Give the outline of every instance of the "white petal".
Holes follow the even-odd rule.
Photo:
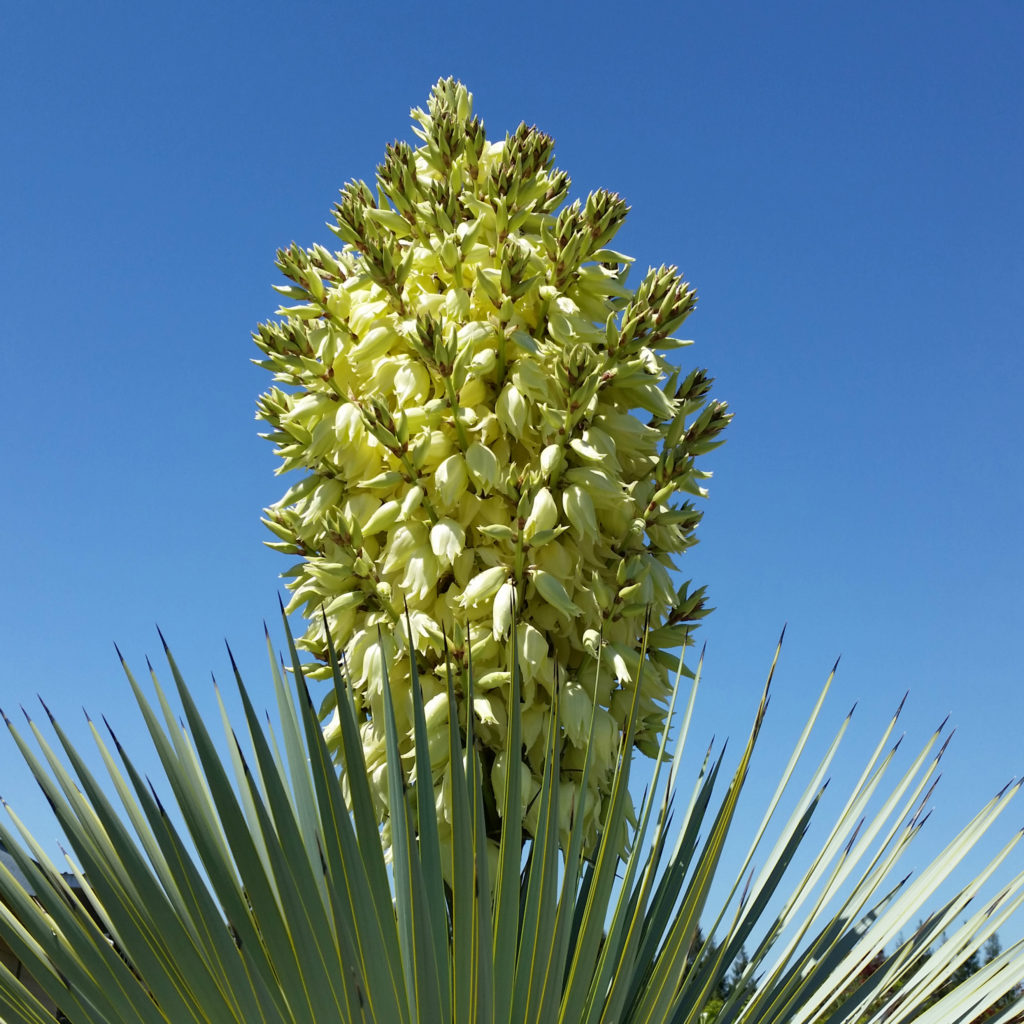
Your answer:
[[[535,496],[531,510],[525,524],[524,533],[526,540],[530,540],[539,532],[552,529],[558,523],[558,509],[550,492],[546,487],[542,487]]]
[[[499,468],[497,458],[492,450],[481,444],[473,443],[466,452],[466,462],[471,477],[479,489],[489,491],[493,489],[497,482]]]
[[[494,640],[500,640],[506,637],[511,626],[516,589],[515,583],[508,579],[498,590],[494,599],[492,614],[492,625]]]
[[[588,737],[592,705],[592,701],[581,685],[573,680],[567,680],[560,696],[559,711],[561,722],[570,741],[577,747],[583,746]]]
[[[443,461],[438,467],[434,476],[435,489],[444,509],[449,509],[455,506],[465,491],[468,483],[465,459],[462,454],[456,453]]]
[[[527,623],[517,627],[517,638],[519,661],[525,679],[532,680],[537,678],[544,669],[548,653],[548,643],[542,634],[534,627]]]
[[[446,563],[450,565],[461,552],[465,545],[465,532],[461,525],[449,518],[441,518],[430,530],[430,542],[433,553]]]

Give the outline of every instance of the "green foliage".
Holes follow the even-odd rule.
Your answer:
[[[722,793],[723,756],[705,758],[688,800],[675,798],[682,753],[699,684],[699,667],[680,719],[675,754],[663,745],[634,829],[627,826],[630,758],[617,761],[607,824],[592,858],[584,855],[582,817],[570,813],[570,843],[559,849],[559,762],[565,746],[556,711],[548,720],[537,834],[524,848],[514,813],[522,780],[513,772],[497,796],[505,807],[497,855],[488,848],[480,756],[472,717],[464,734],[456,723],[454,687],[447,688],[450,713],[441,738],[429,729],[419,680],[412,668],[413,756],[402,764],[388,662],[383,694],[393,833],[386,843],[374,811],[353,693],[335,660],[331,673],[339,710],[343,771],[336,775],[291,637],[292,688],[270,658],[278,713],[274,732],[263,723],[236,673],[244,720],[236,734],[225,714],[227,754],[221,755],[169,653],[168,660],[185,718],[180,720],[154,675],[155,705],[128,675],[185,826],[183,834],[115,737],[112,750],[93,732],[122,807],[116,808],[54,719],[52,724],[72,774],[35,724],[29,723],[43,757],[7,722],[75,851],[80,897],[18,822],[0,836],[37,895],[32,900],[13,875],[0,866],[0,935],[71,1024],[358,1021],[382,1024],[598,1024],[699,1024],[714,1011],[717,1024],[833,1024],[857,1020],[883,996],[869,1020],[939,1024],[972,1020],[1013,992],[1024,974],[1022,944],[1000,951],[955,988],[947,984],[1022,901],[1021,877],[955,925],[1010,848],[1001,851],[981,875],[935,910],[889,956],[879,957],[1008,804],[1017,787],[997,795],[915,881],[889,882],[895,864],[916,833],[938,762],[935,735],[900,777],[883,789],[894,751],[888,750],[894,718],[805,873],[791,879],[793,859],[817,809],[845,721],[789,816],[767,836],[822,706],[823,690],[722,907],[707,905],[727,839],[743,827],[735,812],[767,708],[770,678],[731,780]],[[57,1018],[12,972],[0,968],[0,1018],[9,1024],[46,1024]],[[453,842],[443,850],[431,790],[431,746],[446,742],[452,771]],[[513,750],[522,742],[515,646],[510,645],[513,700],[506,741]],[[635,697],[620,750],[629,752],[640,709]],[[1024,1005],[1016,998],[996,1019],[1006,1024]],[[748,876],[756,852],[764,867]],[[882,807],[864,816],[873,796]]]
[[[632,260],[608,247],[628,212],[623,198],[602,190],[564,207],[570,178],[553,166],[553,139],[524,124],[500,141],[489,142],[466,87],[450,79],[436,83],[425,110],[412,111],[421,146],[393,143],[377,171],[375,190],[361,180],[346,184],[333,216],[342,251],[293,246],[277,254],[289,305],[254,335],[276,383],[258,405],[285,470],[299,475],[282,499],[265,513],[277,549],[302,558],[288,573],[291,604],[309,620],[301,645],[327,664],[326,627],[344,651],[381,813],[389,805],[378,628],[401,651],[405,632],[394,629],[406,608],[429,721],[444,727],[447,673],[451,668],[461,726],[470,714],[482,753],[485,790],[500,789],[508,772],[523,773],[522,806],[514,812],[535,835],[554,679],[560,679],[564,749],[559,832],[568,843],[568,807],[584,808],[586,845],[592,846],[607,808],[617,744],[633,699],[629,687],[645,617],[652,620],[634,743],[649,755],[657,752],[676,654],[706,610],[704,592],[671,580],[678,556],[694,543],[707,472],[697,467],[730,419],[723,403],[709,400],[711,380],[703,369],[681,374],[663,353],[688,343],[671,338],[695,306],[696,294],[673,267],[652,268],[634,288],[626,283]],[[504,662],[514,611],[522,681],[524,751],[511,753],[504,746],[511,684]],[[394,666],[398,744],[407,758],[412,748],[409,659]],[[443,745],[435,746],[433,774],[443,842],[451,842],[451,771]],[[340,751],[339,719],[330,693],[321,711],[332,751]],[[588,789],[579,785],[592,710],[597,716]],[[470,658],[479,684],[472,704],[465,688]]]

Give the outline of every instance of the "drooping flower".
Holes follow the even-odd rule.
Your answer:
[[[543,728],[556,684],[562,686],[563,764],[587,742],[593,711],[598,754],[588,794],[569,793],[563,806],[583,807],[591,836],[599,824],[634,686],[641,686],[636,746],[652,754],[664,728],[669,676],[705,607],[703,590],[672,583],[677,556],[694,543],[705,472],[696,466],[729,420],[724,404],[708,399],[711,380],[702,369],[682,374],[663,353],[688,344],[670,337],[695,306],[695,294],[673,266],[650,270],[634,289],[626,283],[632,260],[608,247],[628,211],[620,196],[601,190],[563,207],[570,178],[553,166],[551,138],[524,124],[500,141],[488,143],[467,89],[450,79],[437,82],[425,110],[412,111],[421,146],[394,143],[377,171],[376,192],[359,180],[345,186],[333,213],[341,251],[293,246],[277,254],[289,305],[254,335],[276,382],[258,404],[285,471],[296,470],[299,479],[265,515],[278,549],[301,557],[289,573],[290,611],[302,610],[309,622],[302,646],[326,664],[328,635],[343,652],[374,765],[383,764],[379,625],[401,645],[407,607],[426,706],[446,689],[446,645],[464,715],[473,714],[490,784],[499,792],[508,769],[505,749],[510,643],[518,648],[525,747],[512,755],[537,789],[543,768]],[[388,659],[405,755],[412,751],[408,659]],[[440,747],[434,767],[438,799],[443,800],[446,767]],[[639,638],[650,615],[647,662],[639,664]],[[479,686],[470,705],[467,682],[470,661]],[[579,777],[563,771],[563,787],[579,787]],[[386,783],[376,786],[385,812]]]

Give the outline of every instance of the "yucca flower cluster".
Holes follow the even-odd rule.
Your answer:
[[[502,141],[488,142],[467,88],[449,78],[435,85],[425,110],[412,110],[420,147],[394,142],[377,170],[376,191],[360,180],[346,184],[332,213],[341,251],[293,246],[277,254],[289,304],[253,335],[277,384],[261,397],[258,410],[286,470],[300,477],[265,517],[280,550],[301,557],[289,573],[290,611],[301,610],[309,624],[301,645],[329,669],[328,637],[339,650],[362,724],[363,747],[382,816],[388,796],[382,702],[384,665],[388,665],[404,758],[413,757],[410,659],[400,656],[408,623],[432,744],[431,762],[442,829],[451,824],[446,681],[450,665],[462,715],[472,714],[488,792],[502,793],[511,763],[521,772],[524,827],[534,835],[547,721],[556,685],[562,738],[561,829],[583,808],[589,837],[596,835],[617,758],[633,691],[641,686],[636,747],[653,755],[664,726],[670,680],[696,621],[706,613],[704,590],[673,585],[674,558],[694,543],[705,472],[694,461],[716,445],[730,414],[709,396],[711,380],[703,369],[683,374],[663,354],[688,343],[670,338],[694,307],[696,294],[673,267],[652,268],[634,289],[625,284],[632,260],[608,247],[629,209],[618,195],[601,190],[563,207],[571,180],[553,166],[553,139],[525,123]],[[523,751],[505,751],[512,647],[521,673]],[[341,749],[334,693],[320,711],[334,753]],[[586,794],[579,782],[593,715],[595,752]],[[500,798],[486,803],[495,835]],[[644,665],[639,637],[649,619]]]

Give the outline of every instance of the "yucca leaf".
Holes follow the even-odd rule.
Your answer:
[[[467,713],[466,746],[468,794],[473,816],[472,821],[475,861],[475,887],[472,908],[477,970],[473,974],[474,1002],[476,1009],[476,1020],[493,1021],[496,1015],[496,1006],[494,998],[494,915],[491,896],[495,881],[490,862],[490,846],[484,804],[484,790],[481,760],[474,734],[473,715]],[[474,676],[470,654],[467,681],[468,708],[473,706]],[[502,837],[506,825],[502,821]],[[518,717],[519,711],[516,707],[514,714]],[[458,724],[457,712],[454,720]]]
[[[793,830],[787,845],[774,860],[772,873],[760,888],[756,897],[744,903],[738,920],[712,956],[700,956],[711,943],[715,930],[710,928],[705,946],[697,956],[698,967],[687,974],[680,985],[672,1014],[667,1018],[673,1024],[700,1020],[700,1011],[747,941],[786,873],[799,847],[818,802],[816,799],[805,811],[797,829]],[[756,952],[751,962],[759,963]]]
[[[245,765],[242,749],[237,740],[235,729],[232,724],[218,687],[215,681],[213,687],[219,709],[228,757],[234,776],[234,790],[239,800],[241,810],[267,877],[273,880],[273,872],[264,834],[259,825],[259,816],[256,806],[256,799],[267,800],[267,790],[259,766],[255,765],[255,774],[258,787],[257,797],[253,796],[247,777],[249,767]],[[275,758],[275,762],[279,764],[279,758]]]
[[[1002,952],[982,967],[971,981],[975,983],[968,987],[975,990],[979,1000],[976,1016],[991,1011],[995,1003],[1005,998],[1008,974],[1012,977],[1024,947],[1024,940],[1021,940]],[[1003,1013],[997,1013],[992,1017],[987,1018],[986,1024],[1006,1024],[1019,1019],[1024,1009],[1024,993],[1017,987],[1018,998],[1010,1000]],[[877,1019],[871,1024],[878,1024]]]
[[[625,730],[620,743],[618,764],[614,775],[606,819],[596,852],[594,876],[587,888],[586,901],[568,975],[559,1016],[560,1024],[593,1019],[604,997],[594,970],[599,947],[604,940],[604,922],[614,884],[618,858],[618,845],[622,840],[628,796],[629,754],[634,740],[639,706],[640,682],[638,677],[634,683],[630,707]],[[646,628],[639,661],[642,666],[646,653]]]
[[[452,908],[452,1019],[455,1024],[474,1024],[478,1021],[490,1023],[494,1017],[491,882],[487,858],[487,839],[483,808],[481,770],[473,739],[473,714],[467,714],[466,747],[461,744],[458,709],[449,660],[447,673],[449,763],[452,791],[452,856],[451,864]],[[473,676],[471,669],[467,679],[467,707],[472,708]]]
[[[342,776],[348,786],[359,852],[367,882],[366,893],[373,901],[377,917],[382,921],[394,921],[394,910],[377,817],[369,784],[369,777],[358,729],[351,688],[346,683],[328,631],[328,648],[341,738]],[[282,612],[295,683],[303,709],[310,699],[296,647],[282,607]],[[394,965],[398,964],[397,937],[388,946]],[[323,742],[310,739],[307,726],[307,745],[319,748]],[[315,774],[315,780],[320,783],[324,768]]]
[[[0,1019],[9,1024],[52,1024],[54,1017],[35,995],[22,982],[20,976],[12,973],[4,963],[0,960]]]
[[[649,980],[641,991],[638,1005],[634,1007],[632,1021],[666,1020],[676,994],[676,980],[681,976],[725,842],[767,707],[772,677],[770,673],[745,747],[725,797],[717,813],[708,836],[697,858],[691,878],[653,967]]]
[[[237,948],[205,883],[162,805],[148,790],[121,746],[117,743],[117,749],[131,780],[160,849],[182,907],[182,913],[191,924],[206,959],[215,965],[225,997],[234,1004],[234,1011],[238,1020],[278,1022],[283,1020],[281,1002],[275,1002],[247,964],[247,958],[239,957]]]
[[[137,819],[136,831],[142,838],[144,848],[148,839],[154,868],[140,854],[135,840],[123,826],[120,819],[57,722],[50,716],[51,723],[106,834],[110,837],[111,847],[108,863],[114,864],[114,855],[120,862],[119,877],[122,883],[133,881],[137,889],[136,906],[144,908],[154,917],[153,925],[163,946],[170,951],[175,969],[196,992],[196,1000],[204,1006],[216,1005],[217,996],[237,1009],[235,988],[220,981],[217,959],[210,963],[211,941],[209,921],[215,920],[200,912],[200,920],[206,919],[205,934],[200,935],[161,849],[156,846],[154,833],[129,811],[129,817]],[[127,799],[131,796],[94,728],[93,734],[115,783]],[[99,900],[112,933],[123,942],[128,941],[116,922],[110,918],[106,901]],[[231,942],[222,927],[215,927],[223,951]],[[161,822],[150,818],[150,824],[167,831],[166,815],[160,813]],[[194,870],[188,884],[192,893],[200,882]],[[204,909],[206,915],[217,912],[207,896]],[[139,798],[146,798],[145,788],[139,785]],[[256,1009],[250,1003],[249,1013]]]
[[[416,825],[417,846],[421,865],[428,926],[431,934],[431,946],[435,953],[440,1020],[448,1022],[451,1018],[450,952],[448,911],[445,897],[433,779],[426,723],[410,620],[406,611],[407,648],[411,662],[411,699],[413,712],[415,771],[415,792],[417,808]]]
[[[0,864],[0,915],[7,944],[50,999],[58,1005],[75,1007],[84,1021],[129,1021],[124,1008],[137,1009],[142,1020],[157,1019],[151,1003],[139,989],[125,964],[114,964],[116,953],[94,933],[99,931],[61,878],[54,871],[47,875],[37,863],[20,849],[7,829],[0,825],[0,840],[15,859],[23,874],[28,878],[39,901],[38,906],[4,866]],[[134,1008],[131,1002],[133,994],[139,997]],[[76,955],[76,946],[82,946],[82,955]]]
[[[285,631],[293,658],[296,696],[299,703],[323,832],[325,857],[332,882],[329,888],[335,919],[340,922],[339,935],[350,937],[359,958],[350,966],[357,971],[371,1019],[405,1022],[409,1020],[402,975],[401,954],[387,877],[383,892],[375,889],[378,865],[383,872],[383,851],[373,815],[364,765],[362,778],[351,778],[352,815],[361,830],[358,838],[328,751],[285,618]],[[350,742],[355,726],[352,706],[343,696],[341,672],[332,650],[331,665],[344,742]],[[346,764],[363,763],[361,747],[347,751]],[[376,848],[370,842],[376,836]]]
[[[162,728],[154,711],[122,660],[122,665],[147,724],[152,738],[158,737],[162,763],[172,786],[176,786],[175,798],[179,792],[187,795],[192,813],[203,820],[212,840],[220,849],[220,855],[228,862],[231,856],[224,830],[211,794],[210,784],[187,730],[181,721],[180,716],[172,707],[148,657],[146,663],[152,689],[164,723]],[[167,644],[157,630],[166,656],[168,652]]]
[[[557,897],[556,918],[550,951],[538,950],[544,965],[544,982],[537,1019],[545,1021],[554,1019],[561,1000],[568,963],[571,936],[576,934],[580,921],[578,910],[582,910],[576,899],[583,859],[584,824],[586,819],[586,802],[590,784],[597,713],[597,701],[591,704],[591,716],[588,728],[588,741],[578,788],[583,807],[570,808],[571,831],[562,866],[562,881]],[[595,677],[595,692],[598,683]]]
[[[663,930],[681,886],[686,867],[698,840],[699,829],[717,776],[718,764],[709,778],[705,779],[710,756],[709,747],[696,781],[693,797],[683,817],[675,848],[668,865],[662,872],[642,925],[638,960],[641,965],[649,965],[663,936]],[[676,784],[701,679],[704,653],[702,649],[696,670],[685,674],[692,680],[685,713],[675,743],[675,749],[669,774],[663,795],[655,836],[652,843],[654,860],[660,865],[668,837]],[[677,669],[673,700],[683,677],[682,664],[686,649],[684,644]],[[628,1002],[633,1003],[640,981],[640,972],[635,972]]]
[[[638,961],[648,973],[665,938],[666,929],[680,893],[700,838],[700,832],[724,758],[724,748],[708,771],[710,748],[706,753],[696,784],[695,791],[678,834],[675,847],[661,876],[644,922]],[[642,975],[637,975],[629,1001],[634,1002],[640,988]]]
[[[1006,906],[1000,913],[997,907],[1002,900],[998,899],[981,907],[943,942],[941,949],[933,955],[918,969],[919,957],[898,954],[889,958],[851,993],[844,993],[844,1007],[856,1007],[860,1013],[869,1006],[874,996],[899,983],[900,1014],[906,1014],[932,995],[934,985],[951,976],[1007,919],[1015,908]],[[980,986],[968,997],[975,1005],[970,1020],[986,1010],[984,986]],[[894,1007],[889,1006],[889,1017],[899,1019]],[[915,948],[923,950],[919,941]],[[982,983],[984,976],[976,980]]]
[[[282,896],[277,887],[284,873],[267,873],[237,798],[201,716],[171,656],[168,651],[168,660],[202,768],[212,803],[222,823],[234,862],[259,929],[260,941],[265,942],[274,970],[294,1013],[307,1012],[312,1015],[317,1012],[316,997],[303,983],[300,954],[281,903]],[[200,804],[203,794],[201,790],[192,794],[192,800]],[[260,814],[260,801],[254,801],[257,813]],[[255,786],[250,786],[250,794],[255,796]],[[263,827],[260,831],[266,839],[267,831]]]
[[[49,800],[51,806],[66,835],[76,837],[76,851],[90,877],[90,884],[113,921],[118,937],[135,947],[135,960],[140,970],[152,975],[149,983],[155,995],[183,1021],[199,1021],[198,1008],[159,927],[161,923],[176,933],[181,928],[164,913],[165,902],[160,896],[148,910],[155,920],[143,914],[139,888],[140,884],[150,893],[148,871],[142,869],[135,878],[126,879],[118,857],[112,851],[95,812],[75,786],[47,743],[33,725],[34,735],[53,773],[52,777],[44,771],[16,730],[11,727],[11,732]],[[53,781],[54,776],[59,782],[59,788]]]
[[[493,973],[495,1024],[509,1023],[514,994],[519,916],[519,893],[523,840],[521,817],[522,800],[520,764],[522,747],[521,682],[517,645],[510,643],[511,672],[507,737],[505,749],[508,760],[504,793],[495,795],[501,802],[501,828],[494,902]]]
[[[260,944],[256,932],[248,921],[248,909],[241,897],[241,890],[220,821],[212,807],[208,789],[197,775],[199,769],[193,753],[188,749],[184,758],[177,752],[186,748],[184,741],[175,737],[180,731],[156,677],[151,671],[151,677],[158,700],[164,711],[164,721],[169,734],[165,733],[155,713],[122,657],[121,666],[132,690],[177,803],[201,860],[218,892],[230,920],[238,922],[240,940],[255,947]]]
[[[308,846],[318,830],[319,822],[314,785],[310,775],[308,751],[296,704],[284,682],[277,658],[274,653],[268,629],[264,623],[264,631],[278,717],[280,724],[288,765],[288,775],[289,791],[296,808],[296,816],[301,824],[301,833],[307,843],[307,854],[311,864],[316,865],[320,855],[319,851]],[[237,684],[241,686],[241,677],[233,655],[228,647],[232,670]],[[273,735],[268,721],[268,732]],[[282,770],[281,777],[286,778]]]
[[[488,899],[487,878],[483,879],[483,894],[479,877],[473,828],[474,820],[466,772],[466,760],[474,755],[463,750],[459,730],[457,705],[450,670],[447,675],[449,763],[452,797],[452,841],[450,869],[452,913],[451,917],[452,1011],[452,1024],[471,1024],[478,1019],[487,1019],[474,998],[474,980],[479,968],[478,959],[481,952],[479,918],[474,921],[475,911]]]
[[[948,930],[974,899],[984,883],[1012,850],[1019,839],[1019,834],[963,889],[947,902],[940,911],[930,916],[926,926],[918,929],[910,955],[902,949],[884,962],[875,973],[882,975],[879,984],[900,985],[900,1000],[904,1012],[924,1005],[934,997],[934,993],[960,968],[1009,917],[1024,900],[1022,893],[1007,903],[1005,891],[981,906],[949,935]],[[1016,890],[1024,878],[1021,874],[1009,887]],[[934,941],[940,941],[938,949],[931,948]]]
[[[665,762],[670,729],[666,728],[662,736],[647,794],[641,805],[640,819],[633,840],[622,885],[622,894],[630,893],[628,902],[619,901],[598,966],[599,985],[603,985],[606,976],[609,990],[602,1018],[611,1021],[620,1020],[637,971],[635,962],[636,954],[641,942],[648,901],[664,847],[661,826],[665,823],[672,798],[670,778],[660,805],[658,824],[642,869],[640,851],[645,841],[652,812],[657,798],[661,770]],[[678,670],[666,721],[672,723],[682,673]],[[634,880],[639,870],[641,876],[634,889]],[[700,675],[702,665],[698,662],[696,677]]]
[[[238,689],[266,791],[265,797],[259,793],[243,755],[242,762],[281,903],[283,917],[287,921],[290,939],[295,948],[302,988],[320,1015],[338,1014],[341,1005],[348,1002],[348,995],[341,990],[342,975],[338,968],[338,950],[330,923],[321,898],[321,892],[301,834],[295,805],[257,719],[245,686],[236,674]],[[318,849],[315,869],[319,873],[324,870]]]
[[[399,748],[390,683],[385,664],[383,678],[383,694],[392,849],[396,908],[410,1018],[420,1024],[442,1024],[439,952],[433,945],[428,903],[421,862],[416,849],[416,828],[407,796],[407,786]]]
[[[556,910],[557,875],[559,844],[559,788],[560,766],[559,727],[559,684],[556,678],[551,701],[552,711],[547,723],[543,778],[539,795],[538,826],[527,863],[525,903],[521,916],[516,964],[516,975],[510,1019],[516,1022],[531,1022],[537,1019],[548,971],[548,957],[553,945]],[[516,771],[518,766],[513,765],[509,771]]]

